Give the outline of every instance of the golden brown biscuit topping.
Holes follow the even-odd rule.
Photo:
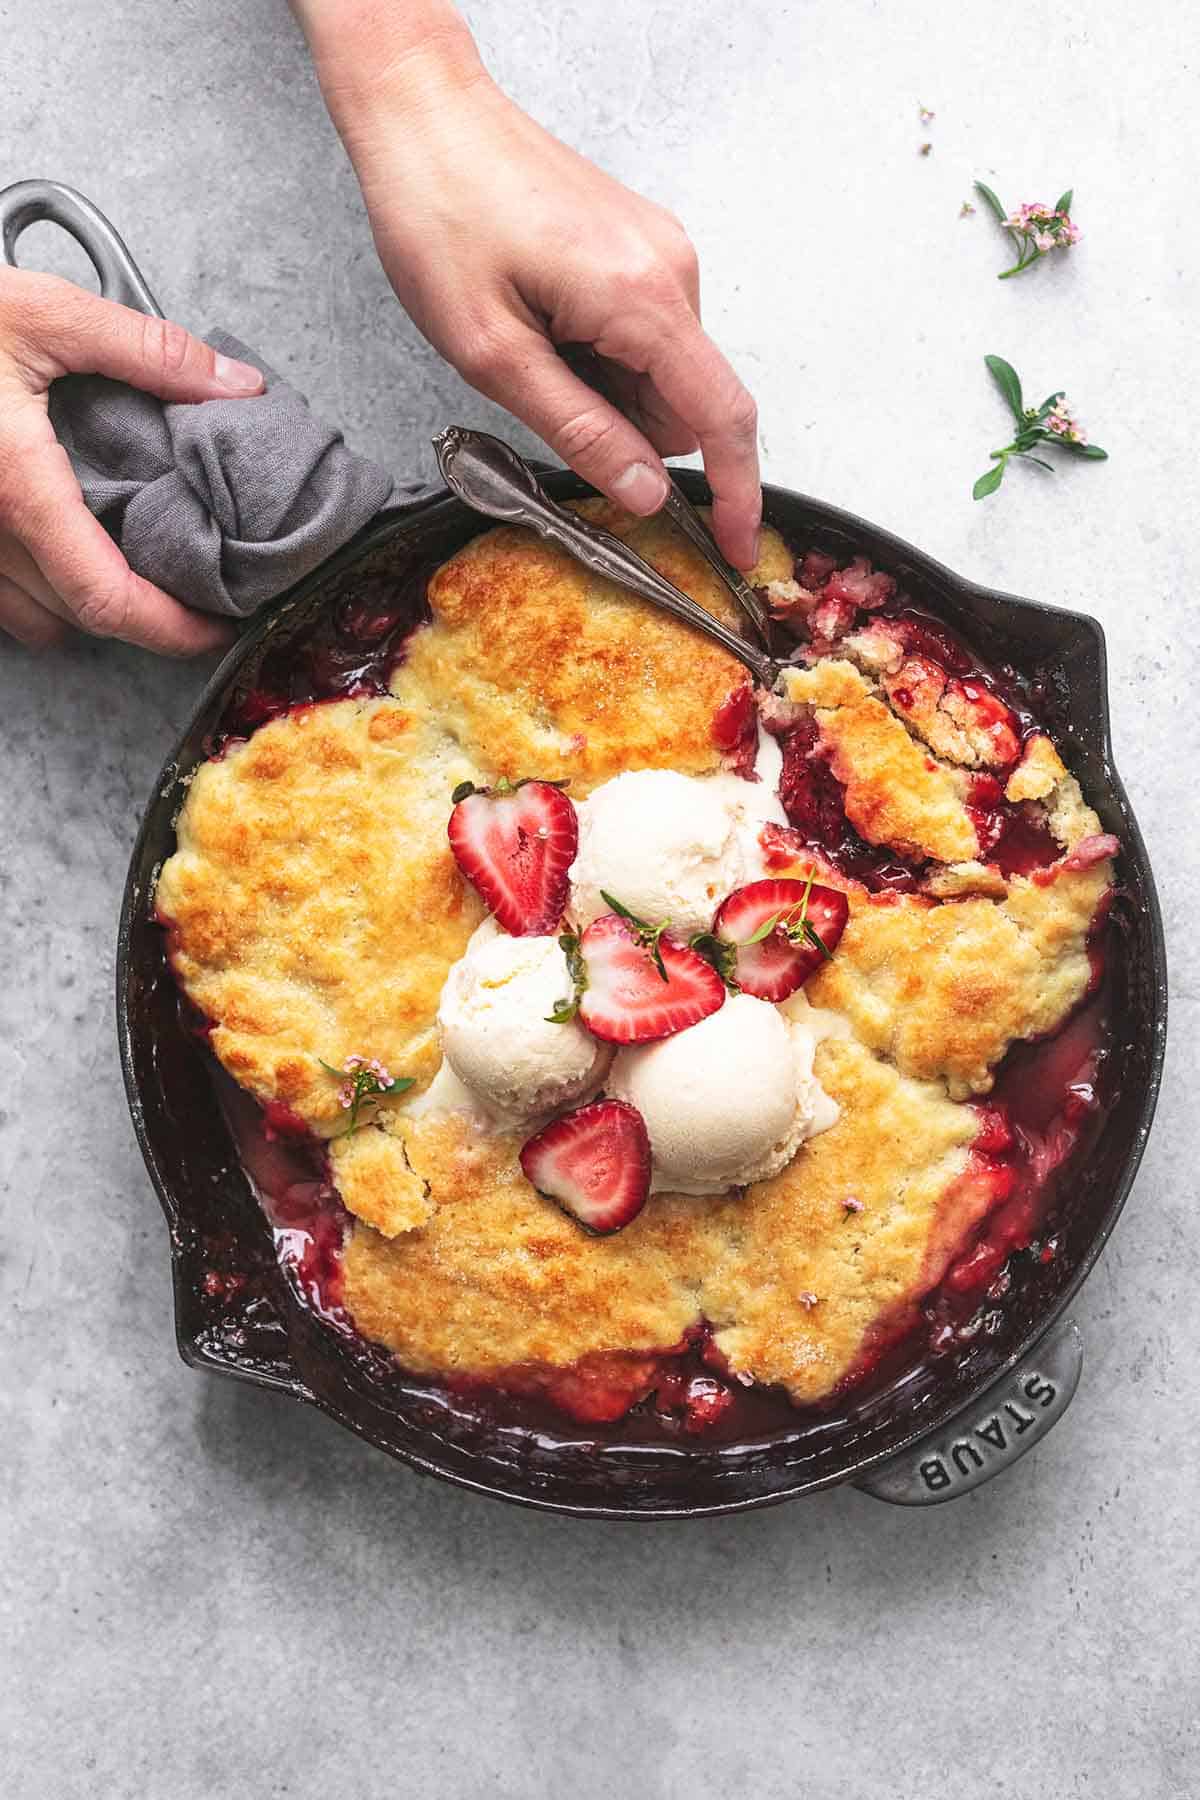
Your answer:
[[[902,1317],[928,1289],[996,1194],[981,1147],[989,1129],[969,1099],[987,1092],[1010,1045],[1054,1032],[1090,989],[1089,934],[1112,876],[1096,820],[1045,734],[1029,735],[1017,761],[997,748],[997,714],[911,665],[885,619],[788,672],[785,689],[862,840],[908,859],[915,872],[905,891],[877,892],[823,864],[821,876],[849,894],[849,922],[835,955],[806,984],[824,1022],[815,1071],[841,1115],[771,1180],[715,1197],[656,1194],[616,1237],[592,1238],[529,1185],[517,1161],[522,1140],[466,1109],[424,1112],[385,1094],[349,1137],[329,1066],[366,1053],[426,1089],[442,1063],[435,1020],[443,984],[484,913],[451,857],[445,828],[455,785],[503,776],[569,780],[576,798],[627,769],[662,768],[705,777],[723,761],[713,722],[746,677],[726,653],[515,530],[476,537],[430,581],[431,623],[415,631],[385,695],[304,707],[277,718],[196,771],[157,894],[181,985],[211,1022],[214,1054],[259,1101],[283,1103],[330,1146],[331,1175],[356,1221],[345,1246],[344,1301],[361,1330],[420,1373],[499,1376],[516,1365],[561,1367],[606,1352],[668,1350],[706,1320],[731,1371],[816,1402],[852,1374],[880,1321]],[[1028,871],[991,860],[971,782],[999,768],[995,794],[1070,851],[1098,842],[1098,852]],[[633,521],[599,500],[582,506],[725,620],[733,606],[708,569],[662,520]],[[769,530],[756,583],[789,583],[793,557]],[[801,876],[820,860],[796,833],[778,832]],[[788,854],[776,845],[772,871],[789,873]]]

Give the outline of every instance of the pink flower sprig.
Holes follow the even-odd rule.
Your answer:
[[[984,182],[976,181],[974,186],[1004,229],[1012,235],[1019,250],[1015,265],[999,274],[998,279],[1007,279],[1023,272],[1052,251],[1068,249],[1079,241],[1081,233],[1070,217],[1073,189],[1066,190],[1052,209],[1041,202],[1025,203],[1011,213],[1006,210],[995,193]]]
[[[350,1136],[359,1126],[362,1107],[376,1103],[380,1097],[404,1092],[414,1084],[413,1078],[394,1078],[379,1060],[352,1054],[340,1069],[321,1061],[321,1067],[340,1082],[338,1097],[341,1107],[349,1112],[349,1119],[344,1131],[336,1136]]]
[[[1107,452],[1092,443],[1074,416],[1062,390],[1050,395],[1036,408],[1025,408],[1020,380],[1012,366],[1001,357],[990,355],[984,358],[988,369],[1008,404],[1017,428],[1013,441],[990,455],[993,466],[977,479],[973,488],[973,499],[981,499],[995,492],[1002,482],[1008,461],[1015,457],[1023,457],[1052,472],[1052,465],[1032,453],[1036,445],[1057,445],[1089,460],[1107,460]]]

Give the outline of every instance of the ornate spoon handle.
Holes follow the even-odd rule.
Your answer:
[[[693,544],[728,588],[751,622],[760,641],[769,648],[770,644],[769,622],[761,601],[743,575],[726,562],[701,516],[679,486],[672,480],[665,505],[667,513]]]
[[[618,538],[565,510],[545,492],[533,470],[513,449],[491,435],[451,425],[432,440],[445,484],[472,509],[507,523],[523,525],[561,548],[593,572],[613,581],[709,636],[742,662],[764,687],[773,687],[779,668],[767,654],[745,641],[674,586]]]

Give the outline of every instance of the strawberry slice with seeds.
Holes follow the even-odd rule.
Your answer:
[[[561,918],[569,887],[568,873],[578,848],[578,821],[574,806],[558,784],[530,778],[513,784],[502,778],[494,787],[479,789],[467,781],[455,789],[448,827],[449,842],[461,872],[474,886],[500,925],[513,936],[542,935],[553,931]]]
[[[651,1151],[647,1129],[639,1111],[623,1099],[600,1099],[559,1117],[525,1143],[519,1155],[523,1172],[534,1187],[577,1220],[590,1234],[607,1235],[624,1227],[642,1210],[650,1191]]]
[[[664,927],[648,927],[627,913],[622,916],[614,912],[598,917],[581,936],[580,949],[586,968],[587,984],[579,999],[579,1017],[593,1034],[605,1041],[626,1044],[658,1040],[689,1027],[719,1009],[725,999],[725,985],[716,970],[702,956],[664,933]]]
[[[823,961],[830,959],[842,935],[848,916],[848,899],[842,891],[814,883],[812,871],[806,880],[763,879],[737,890],[723,902],[714,919],[713,936],[732,951],[731,978],[742,991],[765,1001],[776,1002],[795,992]]]

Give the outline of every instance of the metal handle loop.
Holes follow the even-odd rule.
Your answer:
[[[32,224],[45,219],[61,227],[81,245],[96,270],[102,296],[154,317],[165,316],[121,237],[100,210],[82,194],[63,184],[48,180],[26,180],[0,191],[0,232],[5,262],[17,268],[16,247],[21,234]]]

